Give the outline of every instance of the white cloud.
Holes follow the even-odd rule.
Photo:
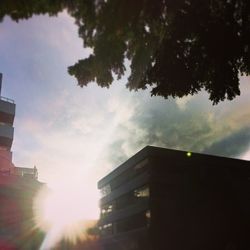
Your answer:
[[[246,160],[250,161],[250,147],[247,151],[248,152],[246,152],[240,157],[244,160]]]
[[[189,101],[193,99],[192,98],[195,96],[189,95],[187,96],[185,96],[181,98],[176,98],[176,103],[180,109],[180,110],[184,111],[186,108]]]

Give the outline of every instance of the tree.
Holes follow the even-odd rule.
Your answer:
[[[151,0],[84,0],[44,0],[40,1],[32,0],[26,1],[10,0],[2,0],[0,4],[0,19],[9,14],[13,20],[30,17],[34,14],[48,13],[54,15],[66,8],[69,14],[74,17],[79,29],[79,35],[83,40],[84,46],[93,48],[93,53],[87,58],[79,61],[68,69],[69,74],[75,76],[81,87],[88,85],[92,81],[103,87],[108,87],[113,83],[114,73],[119,78],[125,73],[125,58],[131,60],[131,74],[128,80],[127,87],[131,90],[144,89],[151,85],[151,94],[166,97],[182,97],[189,94],[194,94],[204,88],[210,95],[210,100],[215,104],[225,99],[231,100],[240,94],[239,85],[239,74],[249,75],[250,71],[250,4],[248,0]]]

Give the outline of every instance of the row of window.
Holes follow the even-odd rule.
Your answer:
[[[134,190],[124,195],[123,195],[110,203],[106,204],[101,207],[101,217],[104,217],[109,214],[113,211],[122,209],[134,204],[140,200],[149,198],[150,193],[149,188],[148,186],[144,186]]]
[[[121,174],[110,181],[110,183],[101,188],[101,197],[104,197],[111,193],[111,191],[112,191],[120,186],[125,183],[129,181],[138,175],[146,171],[147,169],[148,163],[148,159],[144,159],[144,160],[137,164],[132,168],[130,168],[125,171]]]
[[[101,211],[101,215],[102,217],[112,212],[113,210],[113,204],[106,204],[102,206]]]
[[[104,236],[112,235],[113,233],[113,224],[111,223],[107,224],[106,224],[102,226],[99,226],[100,234]]]
[[[127,232],[136,229],[140,228],[149,227],[150,226],[150,222],[151,216],[150,210],[148,210],[143,212],[132,216],[128,218],[111,223],[106,224],[99,227],[100,233],[100,234],[104,236],[113,235],[113,234]]]

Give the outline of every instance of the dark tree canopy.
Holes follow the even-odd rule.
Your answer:
[[[150,86],[152,95],[180,97],[196,93],[203,88],[208,92],[213,103],[217,103],[225,99],[231,100],[240,94],[239,85],[239,74],[249,75],[250,71],[250,0],[142,0],[26,0],[0,0],[0,18],[9,15],[12,19],[17,21],[23,18],[29,18],[34,14],[47,14],[54,15],[65,9],[74,17],[79,29],[79,35],[83,40],[84,46],[93,48],[93,54],[68,68],[69,74],[75,76],[80,86],[85,86],[92,81],[103,87],[107,87],[112,84],[114,73],[120,78],[126,72],[124,63],[126,58],[131,61],[131,74],[128,80],[127,87],[132,90],[144,89]]]

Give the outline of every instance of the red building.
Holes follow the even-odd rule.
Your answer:
[[[15,104],[13,100],[1,96],[2,74],[0,74],[0,205],[0,249],[6,250],[11,249],[38,249],[43,237],[43,235],[35,226],[33,218],[33,198],[42,185],[37,179],[38,175],[36,167],[32,168],[20,168],[15,166],[12,161],[12,155],[11,148],[13,140],[14,130],[13,124],[15,115]]]

